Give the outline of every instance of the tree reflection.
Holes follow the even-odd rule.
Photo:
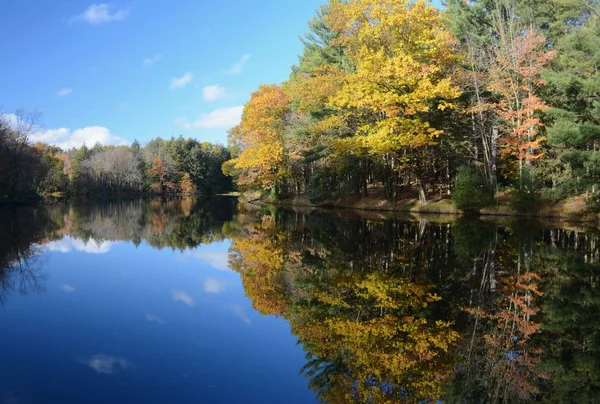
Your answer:
[[[461,219],[452,223],[430,219],[383,220],[371,215],[365,218],[314,211],[304,213],[235,205],[233,198],[209,201],[181,200],[149,200],[117,201],[94,204],[74,202],[43,207],[0,210],[0,303],[12,292],[42,292],[46,281],[40,254],[47,243],[66,237],[96,243],[126,241],[158,248],[184,250],[227,238],[231,240],[229,267],[240,274],[244,288],[254,307],[263,314],[285,317],[306,353],[306,365],[299,371],[306,376],[310,387],[323,403],[484,402],[592,402],[600,400],[600,324],[596,318],[600,308],[600,233],[561,225],[556,228],[541,227],[534,223],[501,223]]]
[[[317,212],[304,214],[282,211],[241,209],[235,221],[226,226],[226,236],[233,239],[229,263],[242,277],[246,292],[260,313],[284,316],[307,353],[307,361],[301,372],[309,378],[309,385],[323,403],[459,402],[518,402],[532,400],[562,402],[569,397],[581,397],[581,402],[599,399],[598,351],[600,338],[595,318],[600,300],[598,288],[599,238],[598,233],[543,229],[534,224],[498,224],[473,221],[442,223],[348,219]]]
[[[45,239],[45,232],[49,230],[46,226],[50,224],[44,210],[21,208],[17,209],[0,210],[0,304],[6,303],[9,295],[16,292],[21,294],[36,293],[43,293],[45,289],[46,274],[42,271],[42,267],[38,261],[40,249],[38,243]]]
[[[232,219],[235,201],[228,198],[217,201],[213,200],[199,201],[194,199],[156,200],[111,201],[100,203],[76,202],[66,205],[57,205],[50,209],[55,221],[62,224],[61,234],[77,238],[85,242],[92,240],[99,244],[105,241],[131,241],[138,246],[143,241],[155,248],[169,248],[181,250],[223,239],[222,228],[224,223]]]
[[[77,202],[31,207],[7,208],[0,209],[0,303],[4,302],[10,293],[17,292],[24,294],[33,292],[42,293],[45,288],[46,274],[40,261],[47,243],[68,237],[79,240],[86,244],[92,240],[98,246],[105,242],[118,241],[130,241],[137,245],[143,241],[155,248],[168,248],[182,250],[223,239],[222,225],[231,220],[235,205],[235,199],[227,199],[199,201],[190,199],[165,201],[157,200],[110,201],[101,203]]]
[[[438,252],[421,241],[448,227],[425,229],[384,223],[382,227],[372,224],[356,227],[353,221],[338,223],[338,227],[332,227],[328,217],[319,215],[309,218],[284,213],[280,216],[267,212],[257,213],[241,211],[236,232],[227,235],[233,239],[231,256],[232,268],[240,272],[248,295],[263,314],[279,314],[285,317],[307,352],[307,364],[301,371],[310,378],[309,384],[322,401],[330,403],[418,401],[440,397],[443,384],[452,372],[454,359],[450,353],[458,337],[450,322],[436,319],[435,315],[440,298],[433,284],[419,273],[407,250],[403,256],[385,241],[385,233],[394,232],[409,235],[404,246],[427,263],[434,263]],[[380,263],[380,269],[373,269],[372,262]]]

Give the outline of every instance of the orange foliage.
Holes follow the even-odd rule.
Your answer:
[[[530,162],[543,156],[540,150],[545,137],[539,135],[542,124],[536,112],[549,108],[536,93],[538,88],[546,83],[540,78],[541,69],[550,62],[555,55],[554,51],[544,50],[545,38],[531,31],[526,31],[523,35],[500,42],[495,54],[496,61],[490,73],[491,81],[489,88],[502,97],[495,110],[504,122],[504,128],[506,135],[502,139],[502,153],[514,156],[521,162],[524,160]]]

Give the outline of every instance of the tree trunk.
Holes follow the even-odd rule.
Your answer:
[[[425,190],[420,180],[418,185],[419,199],[419,203],[422,205],[426,205],[427,203],[427,199],[426,195]]]

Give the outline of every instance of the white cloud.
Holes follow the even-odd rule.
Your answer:
[[[197,119],[191,123],[186,117],[175,118],[175,123],[185,129],[229,129],[240,123],[243,110],[243,106],[235,106],[233,107],[217,109],[207,114],[203,114]]]
[[[111,134],[108,128],[100,126],[91,126],[74,130],[65,127],[54,129],[44,129],[35,123],[30,127],[29,123],[20,121],[18,116],[12,113],[0,115],[0,119],[5,119],[11,127],[17,129],[22,126],[27,129],[29,140],[34,143],[39,142],[43,142],[66,150],[84,145],[91,147],[98,142],[104,145],[112,145],[116,146],[127,145],[130,143],[125,139]]]
[[[129,15],[130,11],[129,9],[120,9],[105,3],[100,4],[92,4],[82,13],[71,18],[71,22],[83,21],[91,24],[98,25],[114,21],[122,21]]]
[[[74,91],[70,88],[63,88],[56,92],[57,96],[63,97],[68,95],[72,93]]]
[[[121,358],[107,355],[103,354],[97,354],[85,362],[89,366],[97,372],[99,373],[110,374],[117,370],[119,368],[124,370],[129,368],[131,366],[128,360]]]
[[[170,88],[171,90],[176,89],[183,88],[185,87],[193,80],[194,76],[191,72],[186,72],[182,77],[176,78],[178,77],[172,78],[171,79],[171,83]]]
[[[0,111],[0,120],[6,124],[10,127],[14,129],[17,129],[20,121],[18,116],[16,114],[12,113],[1,113]]]
[[[64,284],[60,286],[60,289],[67,293],[71,293],[75,291],[76,290],[73,286],[66,284]]]
[[[204,282],[204,288],[205,292],[215,294],[219,294],[225,291],[226,287],[225,283],[222,281],[215,278],[207,278]]]
[[[143,64],[144,67],[146,67],[154,64],[161,60],[163,58],[163,54],[157,54],[149,58],[144,59]]]
[[[92,126],[74,130],[66,128],[39,130],[30,135],[31,142],[42,142],[56,146],[66,150],[84,145],[91,147],[98,142],[104,145],[128,145],[129,143],[126,139],[113,135],[108,128],[99,126]]]
[[[219,85],[214,85],[212,86],[207,86],[203,88],[203,96],[204,100],[212,102],[225,98],[227,94],[226,93],[225,89]]]
[[[174,291],[173,290],[172,295],[173,300],[177,302],[177,301],[185,303],[188,307],[192,307],[195,305],[195,301],[193,297],[188,294],[188,293],[180,291]]]
[[[249,54],[244,54],[241,59],[231,67],[228,71],[229,74],[239,74],[243,72],[244,65],[245,65],[250,58],[252,56]]]
[[[161,325],[165,325],[166,324],[165,321],[161,318],[155,315],[148,313],[146,315],[146,319],[151,322],[155,322],[161,324]]]
[[[204,263],[208,264],[212,268],[220,270],[225,271],[229,270],[228,261],[228,251],[218,250],[211,250],[204,248],[200,247],[199,249],[193,250],[187,250],[182,253],[183,257],[192,257]]]
[[[230,311],[246,324],[251,324],[251,320],[245,312],[243,308],[238,305],[231,305],[226,308]]]
[[[94,254],[101,254],[109,252],[112,247],[115,243],[114,242],[104,241],[100,243],[92,239],[85,242],[79,239],[66,236],[60,240],[49,242],[43,246],[49,251],[55,252],[68,253],[74,250]]]

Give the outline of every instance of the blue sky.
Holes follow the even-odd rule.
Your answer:
[[[280,0],[224,0],[219,2],[194,0],[126,0],[104,3],[85,0],[19,0],[6,3],[0,14],[0,35],[4,60],[0,65],[0,108],[9,113],[19,108],[42,111],[42,128],[35,139],[67,147],[98,141],[113,144],[124,144],[137,139],[144,143],[155,137],[185,136],[225,144],[227,128],[237,123],[243,105],[260,84],[281,82],[288,77],[290,66],[295,63],[302,49],[298,36],[306,31],[306,23],[325,0],[284,1]]]

